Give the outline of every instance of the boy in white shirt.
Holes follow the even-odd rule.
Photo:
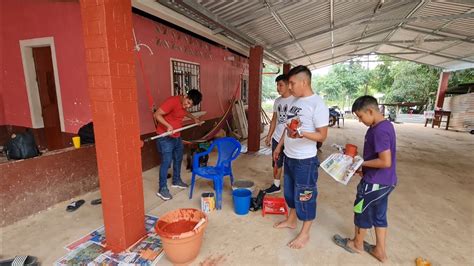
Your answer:
[[[288,85],[288,80],[286,75],[283,74],[276,77],[275,81],[277,85],[277,90],[280,96],[275,101],[273,107],[273,114],[268,134],[265,140],[265,144],[272,147],[272,155],[280,140],[287,123],[287,111],[289,110],[289,106],[292,104],[295,99],[295,97],[291,95]],[[283,153],[277,160],[273,160],[272,156],[272,167],[273,169],[277,168],[276,172],[273,172],[274,176],[273,184],[269,188],[265,189],[266,194],[272,194],[281,192],[280,182],[282,174],[282,169],[284,158]]]
[[[287,133],[282,138],[274,152],[274,159],[278,159],[282,150],[283,145],[285,145],[284,153],[285,157],[284,168],[284,194],[286,202],[289,208],[289,215],[287,219],[275,224],[274,228],[296,228],[297,219],[303,221],[303,225],[301,230],[297,237],[288,243],[288,247],[298,249],[302,248],[309,242],[309,234],[312,223],[316,216],[316,205],[318,172],[319,162],[316,156],[317,152],[316,142],[322,142],[326,139],[329,114],[328,109],[322,99],[317,95],[313,93],[311,86],[311,72],[306,66],[298,66],[290,70],[287,75],[289,80],[289,88],[292,95],[296,97],[287,113],[287,118],[289,122],[293,119],[298,119],[299,123],[296,128],[292,126],[292,122],[286,129]]]

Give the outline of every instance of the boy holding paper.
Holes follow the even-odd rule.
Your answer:
[[[385,242],[387,230],[387,217],[388,197],[397,184],[396,167],[396,136],[394,128],[391,122],[384,119],[383,114],[379,110],[377,100],[371,96],[362,96],[355,101],[352,107],[352,112],[356,114],[360,122],[369,127],[365,136],[362,170],[362,179],[358,185],[356,199],[354,203],[354,213],[355,235],[353,239],[343,238],[338,235],[334,235],[333,240],[339,246],[352,253],[359,253],[364,250],[369,253],[383,263],[388,259],[386,253],[385,246]],[[364,241],[365,233],[373,226],[375,227],[376,239],[376,245],[371,245]]]

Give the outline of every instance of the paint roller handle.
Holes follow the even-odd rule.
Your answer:
[[[201,220],[197,223],[193,229],[194,230],[195,230],[201,226],[203,224],[204,224],[206,220],[204,219],[206,218],[201,218]]]

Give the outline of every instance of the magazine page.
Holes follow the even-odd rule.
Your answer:
[[[358,156],[353,157],[340,153],[332,154],[325,160],[321,163],[321,168],[336,181],[341,183],[345,185],[349,182],[351,178],[360,166],[362,165],[363,161],[362,157]]]

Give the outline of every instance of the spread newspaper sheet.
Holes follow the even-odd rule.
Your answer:
[[[341,153],[333,153],[326,159],[320,165],[323,170],[335,180],[345,185],[349,182],[351,178],[359,167],[360,167],[363,162],[363,158],[359,156],[352,157]]]

